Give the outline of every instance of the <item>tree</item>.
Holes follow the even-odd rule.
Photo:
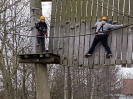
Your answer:
[[[123,81],[119,78],[118,73],[119,70],[111,70],[107,68],[101,69],[91,70],[87,67],[78,67],[80,68],[69,67],[70,76],[65,76],[66,74],[64,73],[68,73],[64,66],[59,66],[59,68],[51,68],[49,72],[51,73],[50,79],[53,81],[50,80],[51,90],[52,95],[52,99],[58,99],[60,96],[60,98],[65,97],[67,98],[69,96],[65,96],[65,91],[63,96],[63,90],[66,91],[66,90],[71,92],[72,97],[73,99],[84,98],[84,99],[88,97],[93,99],[96,98],[106,99],[107,97],[108,99],[112,96],[121,92],[120,87],[121,89],[121,81]],[[67,88],[70,87],[65,85],[69,82],[71,82],[71,88]],[[71,81],[69,80],[66,83],[65,78],[71,77]],[[65,83],[63,81],[64,79]],[[50,72],[53,71],[55,72]],[[69,90],[73,90],[71,91]],[[66,95],[68,95],[67,93]]]
[[[30,42],[31,42],[31,38],[23,35],[27,35],[31,32],[27,30],[31,30],[30,25],[30,17],[29,1],[27,0],[1,0],[0,11],[0,16],[1,14],[0,21],[0,27],[1,25],[0,32],[0,64],[3,80],[3,84],[4,88],[3,89],[5,93],[5,98],[8,99],[18,99],[22,97],[24,98],[22,99],[26,99],[26,97],[25,95],[29,88],[29,85],[27,84],[33,85],[31,84],[36,82],[29,81],[35,78],[31,76],[34,76],[34,67],[30,68],[31,65],[29,65],[19,64],[18,61],[17,55],[21,53],[27,53],[31,52],[32,46]],[[23,92],[20,96],[20,94],[23,88]],[[28,82],[27,80],[28,78]]]

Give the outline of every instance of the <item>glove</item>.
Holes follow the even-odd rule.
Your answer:
[[[47,40],[48,37],[47,32],[45,32],[46,38]]]

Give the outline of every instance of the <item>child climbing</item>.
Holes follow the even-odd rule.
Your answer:
[[[107,53],[106,57],[109,58],[111,56],[112,56],[111,50],[110,49],[107,43],[107,41],[108,33],[104,31],[110,30],[108,29],[113,29],[121,27],[123,27],[123,24],[119,25],[114,25],[107,23],[107,17],[102,17],[102,20],[98,19],[95,25],[96,29],[97,35],[95,35],[95,37],[91,46],[91,47],[86,55],[85,54],[86,57],[91,56],[94,50],[96,45],[100,42],[101,42],[103,46],[104,46],[106,51],[107,51]]]
[[[42,37],[46,35],[46,39],[47,37],[47,24],[45,22],[45,17],[43,16],[40,17],[40,22],[39,23],[35,23],[36,28],[38,31],[37,32],[37,36],[43,36],[41,37],[37,37],[37,45],[38,47],[41,43],[42,45],[42,51],[44,54],[45,50],[45,37]]]

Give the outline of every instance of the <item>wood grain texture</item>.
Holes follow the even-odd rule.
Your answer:
[[[90,27],[94,26],[94,25],[96,21],[96,15],[95,17],[96,9],[96,5],[92,2],[91,1],[91,5],[90,8],[91,6],[91,11],[90,16],[91,14],[90,21]],[[92,56],[88,57],[89,61],[89,68],[94,68],[94,54],[93,52]],[[94,39],[95,35],[90,35],[90,41],[89,39],[90,44],[90,48]],[[95,29],[90,28],[90,33],[96,32],[95,31]],[[89,2],[90,2],[90,1],[89,0]]]
[[[74,36],[75,32],[75,20],[76,12],[76,8],[75,3],[76,5],[76,0],[72,0],[71,5],[72,3],[71,8],[71,13],[70,17],[71,15],[70,26],[70,31],[69,36]],[[69,66],[73,66],[73,60],[74,56],[73,58],[74,52],[73,54],[74,48],[74,37],[70,37],[69,40],[69,47],[68,51],[69,49],[68,58],[68,64]]]
[[[86,23],[86,30],[85,34],[90,34],[91,33],[90,30],[91,26],[90,28],[90,23],[91,19],[90,21],[91,13],[91,2],[89,1],[87,1],[87,10]],[[90,35],[86,35],[85,38],[84,52],[84,56],[87,52],[88,54],[88,51],[90,47]],[[89,66],[88,58],[84,58],[84,66]]]
[[[124,28],[123,27],[123,32],[122,37],[123,35],[122,41],[123,39],[122,44],[122,64],[125,64],[127,63],[126,59],[127,53],[127,44],[128,46],[127,41],[128,27]],[[128,1],[130,0],[123,0],[123,12],[125,13],[129,11],[128,5],[129,7],[129,2]],[[127,16],[123,16],[123,24],[126,23],[128,23],[128,17]],[[124,66],[125,66],[126,65],[124,65]]]
[[[116,37],[117,31],[118,30],[114,31],[111,32],[112,36],[111,40],[112,40],[111,45],[110,49],[111,48],[112,55],[111,60],[111,66],[114,66],[116,61]],[[118,14],[113,12],[114,11],[110,11],[111,13],[112,21],[117,21],[118,17]],[[118,9],[119,9],[119,7],[118,0],[113,0],[113,2],[111,2],[114,7]],[[115,9],[114,8],[114,10],[115,10]],[[115,23],[115,25],[116,25],[116,24]]]
[[[81,0],[78,0],[77,3],[77,10],[76,17],[75,30],[75,35],[79,35],[80,33],[80,23],[81,9]],[[76,68],[79,64],[79,37],[77,37],[79,36],[75,37],[74,46],[74,65]]]
[[[99,68],[99,63],[100,63],[100,46],[102,45],[100,43],[96,47],[94,51],[94,65],[95,65],[95,68]],[[97,21],[97,19],[101,19],[101,11],[102,11],[102,8],[100,6],[96,5],[96,13],[95,14],[96,14],[96,21]],[[95,2],[100,3],[100,1],[99,0],[95,0]],[[95,29],[94,30],[95,30]],[[95,31],[94,31],[95,32]]]
[[[117,55],[116,60],[116,64],[120,65],[121,63],[121,57],[122,59],[121,54],[121,50],[122,44],[121,46],[122,42],[122,29],[119,29],[116,35],[117,35],[116,38],[117,36],[116,40],[118,40],[116,42],[117,46],[115,47],[117,47],[116,51]],[[118,0],[119,4],[118,2],[119,6],[118,10],[122,10],[123,12],[123,1],[122,0]],[[121,24],[122,22],[123,16],[119,14],[118,20],[118,24]]]
[[[102,44],[100,43],[102,46],[100,46],[100,65],[105,66],[102,64],[105,64],[105,49]],[[106,10],[103,6],[102,9],[101,16],[106,16],[105,10],[106,12]],[[106,0],[103,0],[103,3],[102,0],[100,4],[104,6],[104,1]]]
[[[66,25],[65,30],[65,36],[69,36],[70,28],[70,18],[71,4],[71,0],[67,0],[66,3],[66,23],[65,27]],[[68,65],[68,54],[69,42],[69,38],[67,37],[65,38],[64,39],[64,45],[63,50],[64,56],[63,63],[64,65]]]
[[[133,38],[133,32],[132,27],[131,25],[128,29],[128,43],[127,47],[128,45],[127,50],[127,67],[131,67],[132,61],[132,56],[133,44],[133,40],[132,42]],[[132,16],[133,14],[133,1],[131,0],[129,0],[129,10],[128,14]],[[128,17],[129,21],[128,19],[128,24],[131,24],[133,21],[133,19]]]
[[[54,36],[57,37],[59,37],[60,33],[60,14],[61,10],[60,12],[61,6],[61,0],[57,0],[56,4],[57,2],[56,9],[56,13],[55,17],[56,21],[55,28],[55,32]],[[59,38],[53,38],[54,40],[53,39],[54,43],[54,48],[53,53],[58,55],[59,51]]]
[[[81,26],[80,35],[84,35],[85,33],[85,29],[86,23],[85,19],[86,15],[86,0],[83,0],[81,4],[81,10],[82,8],[81,13]],[[79,66],[84,66],[84,46],[85,48],[84,43],[84,38],[86,37],[83,36],[78,37],[80,38],[79,47]]]
[[[112,32],[110,32],[107,39],[109,40],[107,40],[108,42],[107,41],[108,45],[109,46],[111,51],[112,51],[111,47],[112,37]],[[110,58],[106,58],[107,51],[106,50],[105,57],[105,66],[110,66],[111,62],[111,59]],[[112,11],[111,11],[108,9],[106,9],[107,14],[106,15],[108,19],[109,20],[111,19],[112,21]],[[108,8],[110,8],[109,4],[110,5],[112,5],[113,1],[112,3],[111,0],[107,0],[106,5],[104,5]],[[109,22],[108,20],[108,24]],[[106,0],[104,0],[104,1],[105,1]],[[113,47],[113,46],[112,45],[112,47]]]
[[[52,0],[52,8],[51,17],[51,21],[50,32],[50,36],[54,36],[55,32],[54,29],[55,31],[55,19],[56,5],[56,0]],[[51,52],[52,54],[53,50],[53,44],[54,46],[53,42],[53,38],[50,38],[49,41],[49,52]]]
[[[66,0],[62,0],[62,5],[61,9],[62,7],[61,11],[61,15],[60,28],[60,37],[63,37],[64,35],[66,22],[65,21],[66,5]],[[59,48],[60,60],[60,64],[62,64],[63,60],[63,51],[64,43],[63,45],[64,39],[65,38],[59,38]]]

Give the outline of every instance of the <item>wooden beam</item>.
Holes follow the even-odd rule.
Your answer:
[[[43,2],[51,1],[53,0],[40,0]]]
[[[36,99],[50,99],[50,90],[48,80],[48,73],[47,66],[47,62],[45,63],[37,63],[35,64],[34,62],[35,66],[35,78],[36,80],[35,79],[36,83]],[[32,17],[31,18],[31,26],[34,27],[35,25],[35,21],[36,23],[42,14],[42,10],[36,9],[34,10],[30,10],[30,14],[34,16]],[[41,0],[30,0],[30,8],[42,8],[41,4]],[[43,46],[36,46],[37,42],[36,44],[36,38],[32,38],[33,46],[33,53],[42,53],[42,49],[40,48]],[[34,55],[34,58],[28,56],[28,55],[22,58],[26,59],[24,60],[28,59],[26,60],[31,59],[32,61],[37,58],[35,57],[38,55]],[[32,29],[32,35],[35,36],[36,34],[36,30],[34,29]],[[42,59],[39,58],[39,61],[43,59],[41,56]]]
[[[19,59],[19,63],[53,63],[54,62],[54,58],[50,58],[46,59]]]
[[[19,59],[19,63],[49,63],[56,64],[60,64],[60,56],[49,53],[45,53],[41,54],[22,54],[18,55]]]

